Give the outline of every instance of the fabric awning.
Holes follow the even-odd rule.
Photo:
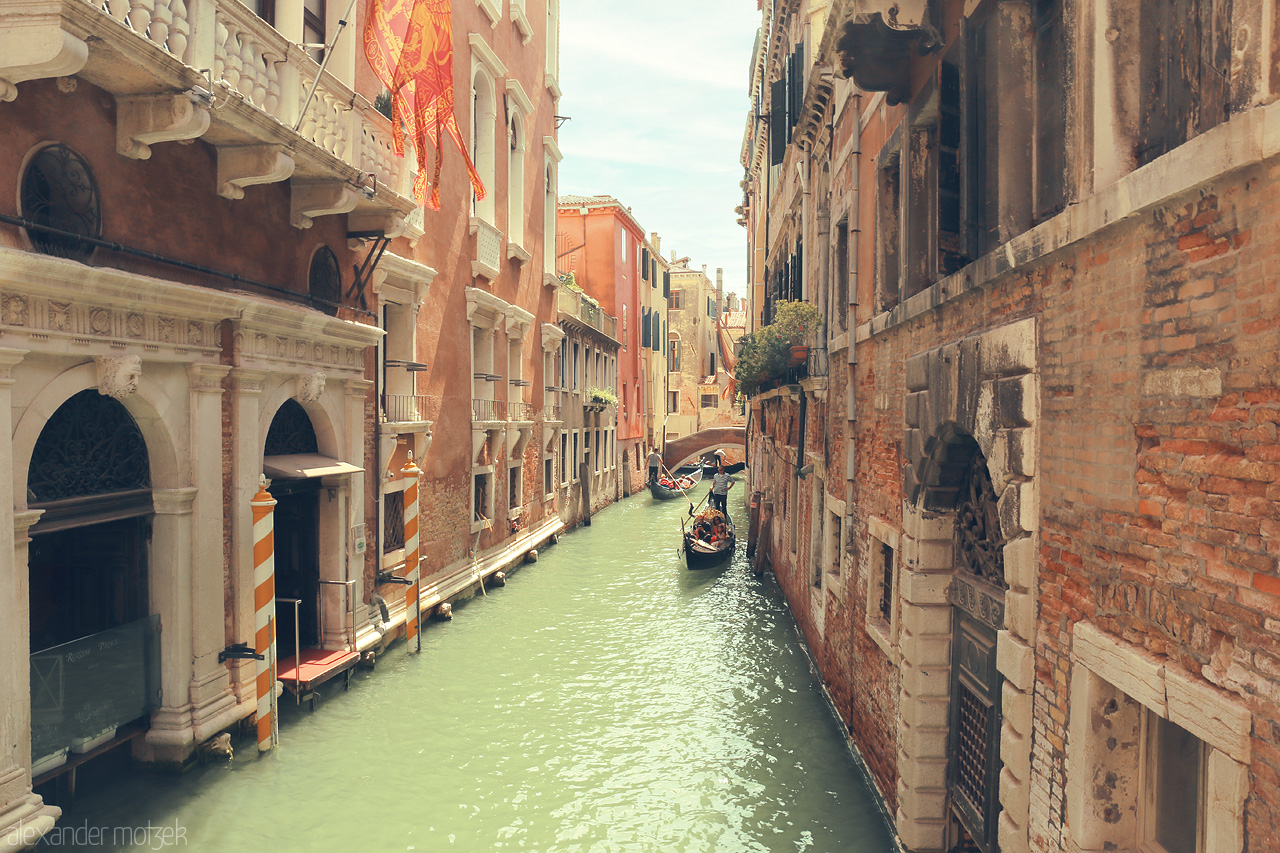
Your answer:
[[[306,479],[335,475],[363,473],[364,469],[320,454],[290,454],[288,455],[265,456],[263,466],[263,473],[268,477],[274,479]]]

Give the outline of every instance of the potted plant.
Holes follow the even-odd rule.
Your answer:
[[[590,402],[585,405],[595,411],[602,411],[607,406],[617,405],[617,398],[613,391],[607,388],[600,388],[592,387],[587,392],[587,398]]]
[[[808,356],[807,338],[821,323],[822,315],[811,303],[800,301],[781,301],[775,304],[774,322],[742,337],[737,346],[738,361],[734,373],[740,391],[748,397],[756,395],[763,385],[782,375],[788,367],[802,363]]]

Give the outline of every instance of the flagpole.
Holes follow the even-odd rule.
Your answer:
[[[296,134],[305,118],[305,112],[314,96],[317,87],[331,57],[333,49],[341,33],[347,24],[355,4],[357,0],[351,0],[344,16],[339,21],[338,28],[329,44],[325,46],[325,54],[315,79],[312,83],[300,110],[298,119],[293,129]]]

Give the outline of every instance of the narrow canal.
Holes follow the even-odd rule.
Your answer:
[[[655,503],[645,494],[611,506],[510,577],[505,587],[456,607],[454,622],[427,627],[420,658],[396,645],[344,693],[331,689],[317,712],[284,706],[279,751],[259,759],[252,742],[240,741],[232,763],[204,764],[178,777],[125,769],[107,783],[83,776],[81,797],[59,825],[102,829],[103,849],[126,849],[111,841],[115,827],[170,827],[175,840],[199,851],[610,851],[842,851],[884,853],[893,849],[887,829],[808,668],[784,604],[772,581],[754,578],[744,557],[746,521],[739,485],[730,500],[742,537],[732,566],[707,572],[687,572],[675,553],[684,500]],[[159,837],[133,833],[137,849],[156,848]]]

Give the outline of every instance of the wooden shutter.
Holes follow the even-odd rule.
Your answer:
[[[769,118],[770,140],[770,165],[777,165],[782,162],[787,142],[787,113],[786,82],[785,77],[770,84],[770,109]]]

